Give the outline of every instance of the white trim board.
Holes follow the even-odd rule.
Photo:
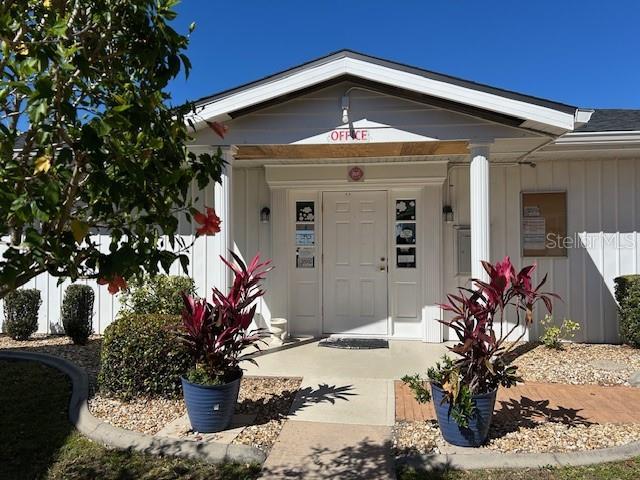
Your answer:
[[[583,115],[579,115],[579,111],[569,113],[543,106],[426,77],[409,72],[353,58],[341,57],[319,65],[311,66],[269,82],[247,87],[236,92],[204,104],[196,117],[192,118],[197,128],[205,127],[203,120],[228,120],[231,112],[256,105],[339,77],[347,75],[455,102],[522,119],[524,128],[535,128],[554,134],[560,134],[573,130],[578,118],[584,122]]]

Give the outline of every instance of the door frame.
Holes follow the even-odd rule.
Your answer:
[[[370,163],[364,160],[358,163],[367,165],[367,179],[363,182],[349,182],[345,175],[346,164],[333,165],[317,164],[265,165],[265,180],[271,192],[272,224],[269,228],[273,262],[284,270],[276,285],[269,286],[274,295],[274,308],[268,314],[289,317],[291,329],[300,335],[322,336],[323,324],[323,261],[317,262],[316,270],[296,270],[293,252],[295,251],[295,224],[293,220],[296,201],[315,201],[317,209],[322,203],[322,191],[336,191],[387,190],[389,210],[389,225],[393,225],[395,210],[394,200],[406,195],[417,199],[420,206],[418,233],[418,269],[410,280],[406,275],[410,272],[395,268],[394,228],[388,228],[388,253],[390,260],[387,287],[388,292],[389,338],[404,340],[418,340],[437,343],[442,341],[442,326],[432,320],[443,317],[439,304],[445,280],[443,276],[443,232],[442,219],[443,191],[446,178],[446,161],[389,161]],[[411,284],[417,287],[415,316],[400,293],[401,287],[407,296]],[[303,309],[292,293],[299,293],[300,288],[315,292]],[[316,225],[317,256],[322,256],[323,226],[319,216]]]
[[[393,335],[393,324],[391,312],[391,298],[389,284],[389,276],[391,257],[391,253],[393,238],[390,226],[391,212],[391,189],[372,186],[368,188],[324,188],[319,193],[320,210],[321,212],[319,224],[319,252],[321,261],[319,267],[320,280],[319,284],[320,290],[320,320],[319,331],[323,337],[345,337],[372,338],[391,338]],[[385,192],[386,214],[386,228],[387,232],[386,247],[387,268],[385,277],[387,304],[386,311],[387,335],[362,334],[351,334],[329,333],[325,331],[325,297],[324,282],[325,278],[324,265],[324,207],[325,193],[335,193],[338,192]]]

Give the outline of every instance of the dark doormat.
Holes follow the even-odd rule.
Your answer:
[[[347,349],[372,349],[389,348],[388,341],[384,339],[356,338],[325,338],[318,343],[319,347],[325,347]]]

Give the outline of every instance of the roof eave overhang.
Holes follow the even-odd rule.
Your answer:
[[[220,121],[229,120],[234,112],[288,95],[294,92],[344,76],[351,76],[377,83],[418,93],[512,117],[523,120],[520,127],[545,133],[554,136],[559,136],[574,129],[578,125],[587,122],[590,114],[577,109],[559,108],[558,109],[460,85],[384,65],[346,56],[342,56],[323,63],[311,65],[302,69],[294,69],[288,74],[266,82],[260,82],[201,103],[197,107],[197,115],[191,119],[197,128],[203,128],[206,121],[216,120]]]
[[[570,132],[556,139],[551,143],[543,148],[539,153],[544,154],[579,152],[595,152],[636,151],[640,150],[640,131],[600,131],[596,132]]]

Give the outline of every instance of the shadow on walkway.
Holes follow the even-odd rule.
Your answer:
[[[494,416],[492,424],[492,430],[494,438],[522,428],[533,428],[542,422],[560,423],[571,426],[577,426],[582,425],[587,426],[593,423],[579,413],[581,410],[559,406],[555,408],[550,407],[550,400],[534,400],[523,395],[520,399],[511,399],[507,401],[499,401]],[[499,432],[499,436],[494,434]]]
[[[330,385],[326,384],[319,384],[317,388],[307,387],[300,389],[297,394],[291,407],[290,413],[293,414],[315,404],[327,403],[334,404],[338,401],[349,401],[349,398],[356,395],[353,391],[353,385],[338,386],[334,385]]]
[[[311,447],[310,452],[294,463],[283,465],[265,466],[261,478],[270,479],[329,479],[352,480],[361,479],[374,480],[395,479],[394,463],[391,457],[391,440],[380,443],[366,437],[358,443],[337,449],[328,448],[317,445]]]

